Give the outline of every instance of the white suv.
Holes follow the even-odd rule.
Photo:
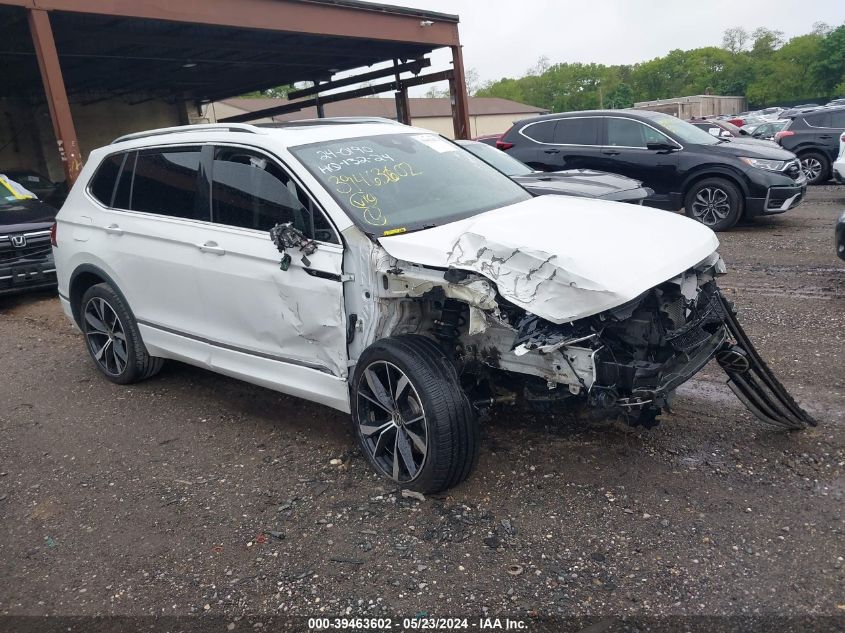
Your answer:
[[[362,450],[377,471],[408,488],[430,492],[456,485],[472,471],[479,449],[478,411],[496,403],[522,401],[545,408],[587,408],[604,416],[622,415],[633,424],[651,425],[679,386],[715,356],[728,373],[731,387],[764,423],[797,429],[815,423],[786,393],[751,346],[713,280],[724,271],[713,231],[680,215],[618,203],[558,196],[536,197],[455,143],[421,129],[370,120],[319,120],[272,129],[241,125],[188,126],[129,135],[93,152],[57,218],[54,247],[62,307],[84,333],[94,364],[108,379],[123,385],[153,376],[167,359],[174,359],[350,412]]]

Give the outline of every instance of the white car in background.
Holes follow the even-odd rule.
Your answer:
[[[834,163],[833,162],[832,168],[834,179],[841,184],[845,184],[845,132],[840,137],[839,155]]]
[[[453,142],[422,129],[389,123],[323,119],[272,129],[241,125],[188,126],[129,135],[93,152],[57,218],[53,240],[62,309],[82,331],[94,366],[108,379],[122,385],[153,377],[166,359],[174,359],[349,412],[362,451],[377,472],[408,488],[431,493],[457,484],[471,473],[479,451],[479,409],[521,400],[550,412],[585,408],[602,417],[622,417],[634,425],[652,426],[679,386],[716,357],[737,396],[767,425],[794,430],[816,424],[783,388],[754,349],[715,282],[725,271],[714,232],[685,216],[623,203],[554,195],[534,197],[502,173]]]

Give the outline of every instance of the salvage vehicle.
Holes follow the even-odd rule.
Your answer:
[[[688,216],[717,231],[728,230],[743,218],[783,213],[801,204],[806,190],[806,183],[795,155],[772,144],[749,140],[742,142],[715,137],[687,122],[667,114],[641,110],[600,110],[545,115],[519,121],[498,141],[497,146],[533,168],[544,171],[558,171],[564,169],[592,169],[624,175],[640,181],[655,192],[644,204],[674,211],[683,208]]]
[[[783,429],[801,429],[816,422],[794,402],[755,350],[715,281],[725,272],[713,231],[687,218],[636,205],[564,196],[533,196],[503,174],[446,139],[422,129],[391,124],[326,121],[276,129],[239,124],[198,125],[131,134],[92,152],[57,219],[54,245],[62,309],[81,330],[94,365],[109,380],[124,385],[154,376],[166,359],[175,359],[350,413],[360,447],[375,471],[410,489],[429,493],[455,486],[472,472],[479,453],[479,411],[518,400],[555,411],[589,411],[600,417],[621,417],[631,424],[651,426],[671,402],[675,389],[714,358],[727,373],[729,386],[762,422]]]
[[[534,170],[515,158],[489,145],[473,141],[458,140],[457,143],[509,177],[535,195],[555,194],[577,196],[637,204],[641,204],[652,192],[638,181],[619,175],[591,170],[569,170],[557,172],[543,172]]]
[[[0,170],[3,173],[10,179],[18,183],[34,194],[39,200],[57,209],[61,207],[67,195],[67,188],[65,182],[55,182],[40,173],[33,170],[13,169],[4,171]]]
[[[55,287],[56,277],[50,241],[50,233],[56,214],[56,209],[42,202],[31,192],[5,175],[0,173],[0,295],[14,294],[34,290]]]

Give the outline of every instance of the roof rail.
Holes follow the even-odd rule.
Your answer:
[[[187,125],[156,129],[133,133],[121,136],[113,140],[111,144],[149,137],[178,133],[188,133],[200,131],[216,131],[239,132],[252,133],[256,134],[261,133],[255,126],[249,124],[235,123],[228,123],[224,124],[209,124]]]
[[[384,117],[372,116],[351,116],[347,117],[331,117],[304,119],[300,119],[256,124],[257,127],[264,128],[273,128],[296,127],[328,125],[356,124],[377,123],[386,123],[398,125],[403,125],[394,119]]]

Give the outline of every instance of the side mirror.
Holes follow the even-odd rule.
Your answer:
[[[679,149],[676,144],[667,140],[665,141],[653,141],[647,143],[646,148],[651,151],[673,151]]]
[[[307,256],[313,254],[317,249],[317,245],[315,241],[308,238],[298,229],[290,223],[276,224],[270,231],[270,238],[282,255],[282,259],[280,263],[280,269],[284,271],[288,270],[291,262],[291,256],[287,253],[287,249],[298,248],[302,253],[301,261],[306,267],[310,267],[311,263]]]

